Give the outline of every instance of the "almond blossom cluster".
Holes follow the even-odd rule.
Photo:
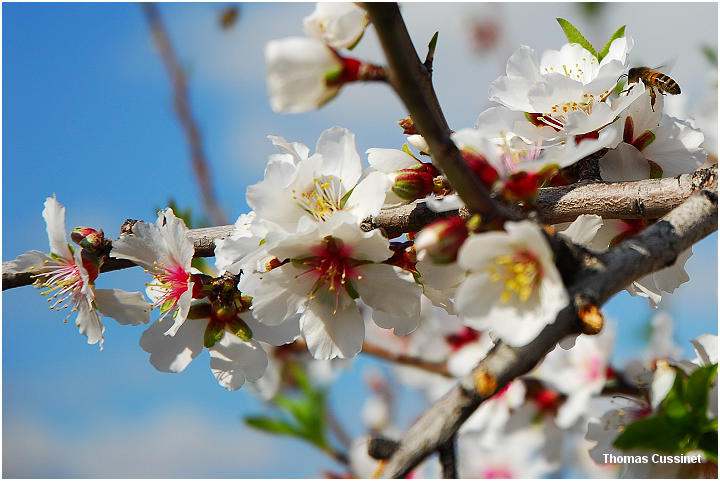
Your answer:
[[[46,199],[44,212],[51,254],[31,251],[13,260],[13,269],[31,272],[37,288],[45,288],[52,308],[77,310],[76,326],[92,345],[104,341],[101,313],[123,324],[151,324],[138,341],[156,370],[179,373],[206,349],[212,373],[223,388],[237,390],[249,380],[264,399],[273,399],[286,387],[288,366],[304,365],[313,381],[329,378],[369,343],[390,352],[442,367],[431,373],[407,366],[394,367],[393,376],[436,401],[466,375],[500,342],[516,348],[531,344],[572,300],[550,240],[551,232],[595,253],[610,250],[651,224],[645,220],[605,219],[596,215],[580,215],[574,222],[545,227],[529,219],[492,224],[476,216],[464,218],[446,213],[465,205],[443,173],[430,161],[433,151],[405,118],[408,146],[357,151],[355,133],[337,125],[321,132],[314,148],[272,134],[267,137],[277,151],[268,158],[263,179],[247,188],[246,201],[252,210],[238,217],[229,236],[215,240],[215,269],[198,270],[191,265],[196,251],[187,226],[170,208],[160,211],[155,222],[130,222],[110,245],[99,230],[76,228],[70,237],[79,247],[69,246],[64,224],[65,210],[54,197]],[[451,137],[471,173],[496,199],[531,214],[540,188],[577,182],[577,163],[594,155],[603,182],[643,180],[692,172],[706,162],[703,133],[691,122],[664,115],[662,95],[651,104],[651,86],[639,82],[620,92],[617,80],[628,71],[633,40],[621,34],[610,41],[602,58],[576,42],[541,54],[523,45],[508,59],[506,73],[491,84],[488,99],[498,104],[480,113],[474,126],[455,130]],[[596,474],[615,475],[620,467],[601,460],[599,454],[644,448],[619,436],[633,421],[661,419],[681,384],[717,362],[717,336],[703,335],[692,342],[698,358],[683,361],[669,333],[672,327],[660,312],[647,358],[620,370],[610,362],[618,327],[609,324],[599,335],[565,339],[529,374],[513,381],[481,405],[458,432],[459,475],[474,478],[551,477],[564,469],[589,469]],[[369,22],[367,13],[357,5],[321,3],[303,22],[305,36],[272,41],[265,48],[270,105],[277,112],[300,112],[323,106],[349,81],[385,79],[379,67],[339,54],[359,43]],[[369,220],[409,204],[424,201],[440,218],[420,230],[389,238],[382,229],[362,227]],[[628,293],[648,298],[653,308],[689,278],[683,267],[693,251],[688,249],[670,266],[630,283]],[[388,379],[375,375],[363,416],[372,434],[397,437]],[[109,258],[129,260],[145,272],[144,293],[96,289],[94,283]],[[367,456],[368,438],[355,439],[349,463],[356,475],[372,477],[379,463]],[[612,389],[629,386],[633,393],[619,405]],[[709,396],[717,400],[717,380],[707,379]],[[712,400],[701,415],[717,419]],[[682,448],[705,450],[702,439]]]

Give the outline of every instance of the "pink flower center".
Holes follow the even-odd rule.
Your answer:
[[[302,259],[296,259],[295,262],[309,268],[300,275],[311,275],[316,279],[309,293],[310,300],[317,298],[318,293],[326,293],[335,298],[335,308],[334,313],[336,313],[341,303],[343,292],[347,294],[352,298],[357,298],[357,293],[352,285],[353,280],[361,280],[362,276],[357,273],[356,267],[364,263],[351,257],[353,248],[346,245],[339,239],[329,236],[324,239],[323,243],[311,249],[313,256]]]
[[[464,346],[470,343],[475,342],[479,339],[480,333],[470,328],[463,326],[461,332],[447,336],[446,339],[447,343],[449,344],[452,351],[456,351],[460,349]]]
[[[82,290],[85,285],[78,266],[73,262],[69,262],[62,260],[52,264],[46,260],[43,268],[44,273],[32,275],[36,278],[44,278],[40,284],[48,289],[41,294],[45,296],[52,293],[52,296],[48,297],[47,301],[52,303],[48,308],[60,311],[71,306],[74,312],[84,296]],[[63,322],[68,321],[65,318]]]
[[[153,305],[153,309],[161,305],[162,312],[166,313],[176,306],[180,298],[188,289],[188,285],[190,278],[190,273],[186,271],[184,267],[176,264],[168,267],[155,263],[156,273],[150,273],[154,279],[153,283],[147,284],[157,295],[157,299]]]
[[[600,356],[594,355],[587,360],[586,365],[586,369],[585,376],[587,381],[594,381],[598,379],[605,371],[602,364],[603,364],[602,360]]]

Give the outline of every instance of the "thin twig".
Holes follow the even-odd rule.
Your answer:
[[[446,377],[452,377],[447,368],[445,363],[432,362],[403,354],[395,353],[370,343],[365,342],[362,347],[362,353],[390,361],[399,364],[423,370]]]
[[[469,169],[460,152],[450,138],[450,130],[442,111],[432,84],[429,72],[418,56],[396,3],[368,3],[363,4],[374,26],[387,59],[389,80],[394,89],[405,105],[420,133],[429,145],[434,163],[443,172],[454,189],[472,212],[483,213],[487,219],[504,220],[518,218],[517,214],[509,210],[491,198],[489,193]]]
[[[695,194],[656,223],[605,253],[595,256],[587,256],[583,268],[574,275],[574,282],[567,287],[571,301],[558,315],[554,322],[548,326],[528,345],[514,348],[500,342],[490,352],[458,385],[426,411],[405,434],[398,448],[380,473],[382,477],[403,477],[453,435],[482,402],[492,396],[514,379],[528,372],[565,337],[579,332],[578,307],[589,304],[599,306],[636,279],[671,265],[679,254],[704,237],[717,230],[717,178],[712,185]]]
[[[193,169],[201,192],[205,212],[217,225],[227,224],[227,217],[217,202],[209,167],[204,152],[201,134],[190,107],[186,75],[174,51],[168,34],[163,23],[156,5],[152,3],[140,3],[151,30],[153,38],[173,87],[173,102],[176,113],[185,133],[190,149]]]
[[[325,418],[329,427],[335,435],[337,439],[344,448],[344,449],[349,450],[352,444],[352,439],[342,425],[336,416],[330,406],[326,404],[325,411]]]

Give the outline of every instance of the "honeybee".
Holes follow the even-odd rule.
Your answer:
[[[628,84],[636,83],[641,80],[649,91],[651,100],[651,107],[653,111],[656,98],[655,87],[663,95],[667,94],[676,95],[681,93],[680,86],[671,77],[656,70],[646,67],[636,67],[630,69],[626,75],[628,78]],[[632,87],[623,92],[628,92]]]

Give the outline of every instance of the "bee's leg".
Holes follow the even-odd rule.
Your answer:
[[[650,98],[651,102],[651,108],[654,113],[654,107],[656,100],[656,94],[655,89],[651,87],[649,90]]]
[[[635,85],[631,85],[626,89],[621,91],[618,95],[620,95],[624,93],[629,93]]]

